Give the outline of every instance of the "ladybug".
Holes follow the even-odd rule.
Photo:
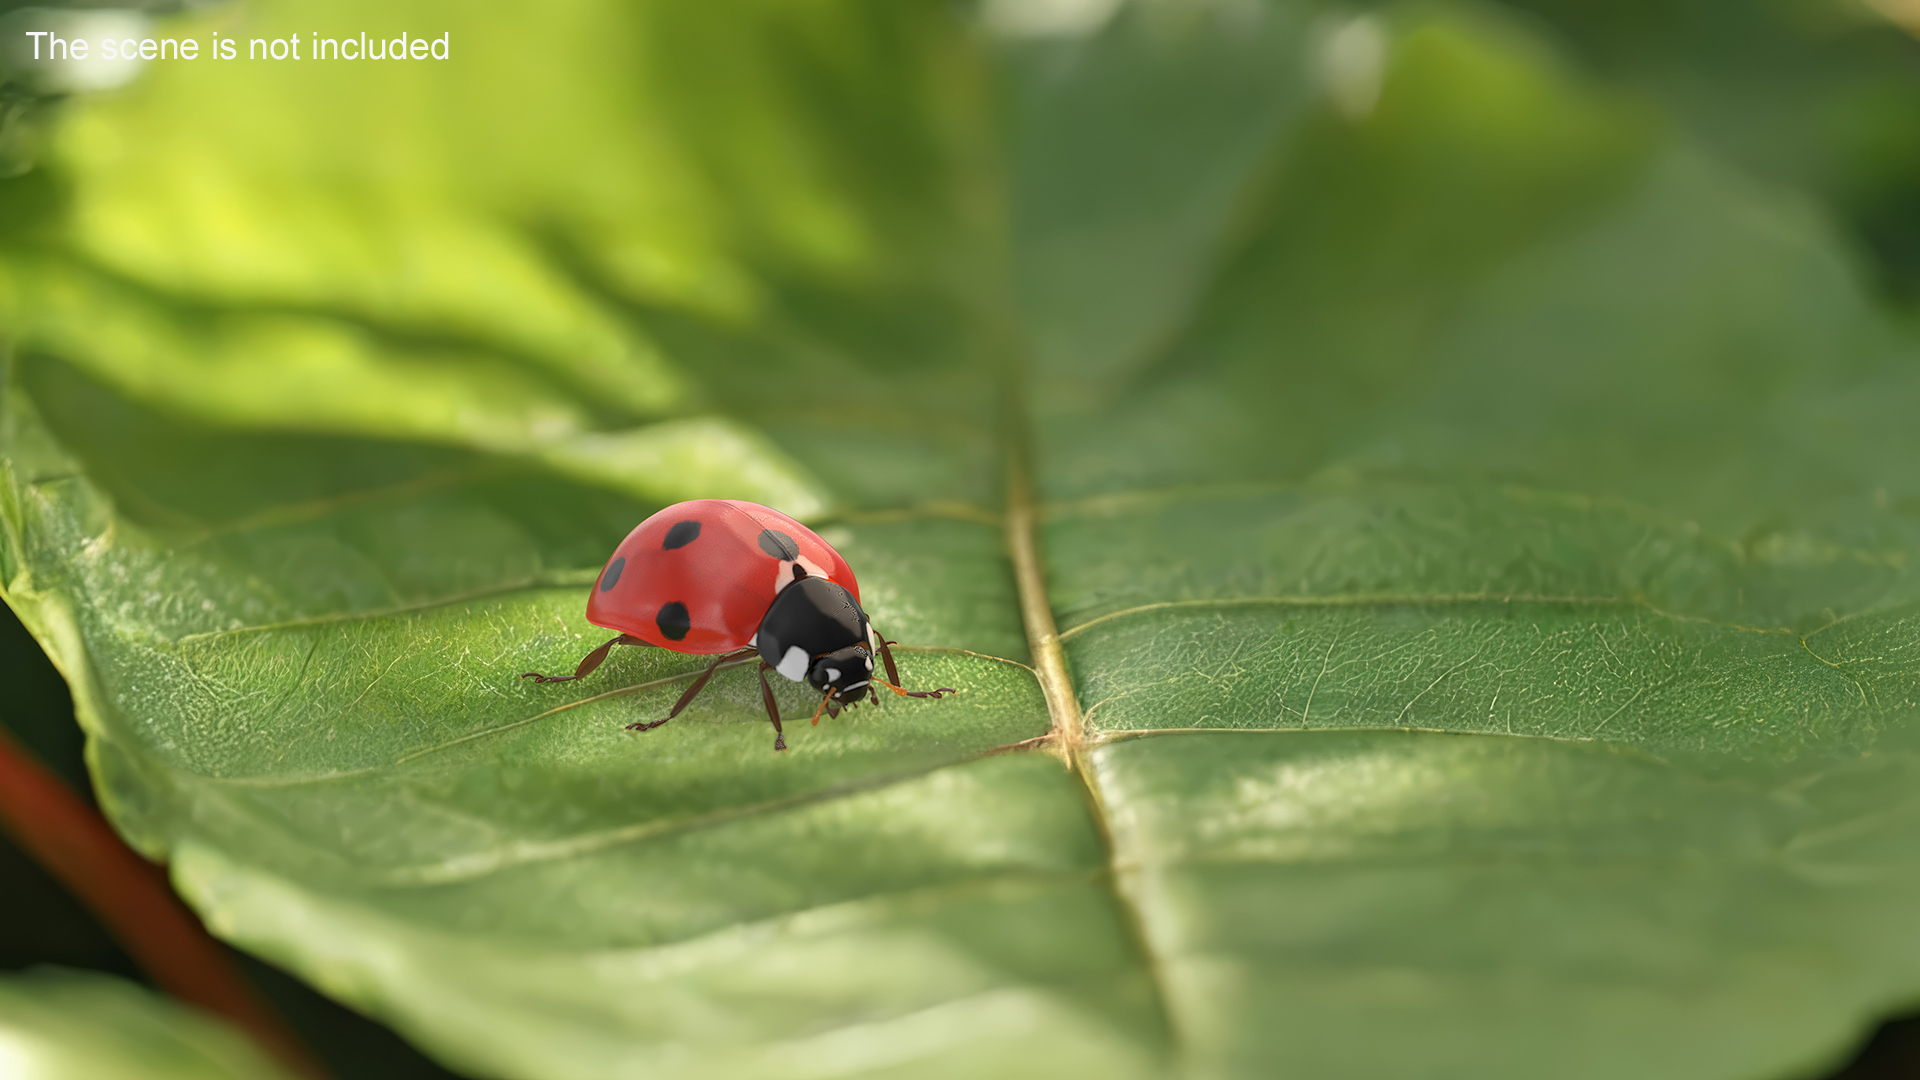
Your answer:
[[[683,710],[703,689],[720,665],[758,655],[763,702],[776,732],[775,751],[786,750],[779,712],[765,672],[772,669],[789,680],[807,683],[824,695],[812,719],[817,726],[821,710],[833,716],[866,698],[875,682],[904,697],[938,698],[955,690],[909,691],[902,688],[888,641],[873,632],[852,570],[838,552],[804,525],[768,507],[739,500],[701,499],[671,505],[640,523],[612,553],[588,599],[587,620],[619,634],[586,655],[571,675],[522,674],[541,683],[569,681],[590,675],[617,644],[652,645],[683,653],[717,656],[662,719],[626,725],[627,730],[647,731],[663,725]],[[874,653],[882,657],[888,680],[874,677]]]

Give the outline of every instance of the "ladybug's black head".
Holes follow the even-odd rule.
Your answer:
[[[824,692],[831,688],[837,691],[832,700],[840,706],[850,705],[863,699],[867,695],[873,669],[873,661],[866,647],[862,645],[852,645],[816,658],[807,675],[807,681],[815,690]]]

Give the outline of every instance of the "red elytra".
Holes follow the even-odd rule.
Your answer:
[[[942,697],[950,688],[921,692],[903,690],[887,640],[871,631],[853,572],[838,552],[804,525],[770,508],[744,501],[707,499],[675,504],[651,516],[634,529],[609,558],[588,600],[587,619],[620,634],[585,656],[572,675],[522,674],[543,683],[569,681],[592,673],[616,644],[648,644],[684,653],[718,656],[661,720],[626,725],[631,730],[649,730],[671,720],[690,703],[722,664],[759,652],[763,704],[776,731],[775,750],[785,750],[780,714],[765,672],[771,670],[825,692],[812,722],[825,710],[834,716],[867,696],[875,682],[907,697]],[[874,677],[872,657],[877,650],[891,681]]]
[[[860,593],[853,571],[835,549],[804,525],[768,507],[737,500],[704,499],[680,503],[652,515],[635,528],[611,555],[587,603],[588,621],[676,652],[711,655],[749,646],[776,595],[792,582],[795,563],[811,575],[822,576],[848,590],[857,602]],[[686,618],[684,629],[677,617],[683,608]]]

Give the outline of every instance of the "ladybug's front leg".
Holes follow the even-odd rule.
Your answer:
[[[898,684],[900,680],[889,646],[896,642],[890,642],[876,630],[872,631],[878,643],[879,652],[889,679],[893,684]]]
[[[900,679],[894,659],[888,646],[895,642],[890,642],[876,630],[874,633],[879,645],[879,650],[889,680],[874,680],[900,696],[907,697],[939,699],[944,694],[957,693],[953,688],[941,688],[930,691],[907,691],[899,685]],[[878,704],[879,698],[875,692],[872,699]]]
[[[539,683],[566,681],[582,678],[595,670],[606,658],[612,646],[625,643],[644,644],[642,640],[623,633],[600,646],[585,656],[571,676],[551,676],[534,672],[522,673],[521,678],[533,678]]]

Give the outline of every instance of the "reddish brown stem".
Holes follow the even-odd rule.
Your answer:
[[[328,1073],[173,893],[163,870],[127,848],[99,815],[0,727],[0,825],[15,842],[80,900],[154,982],[172,995],[223,1017],[241,1028],[294,1071],[313,1080],[326,1080]]]

